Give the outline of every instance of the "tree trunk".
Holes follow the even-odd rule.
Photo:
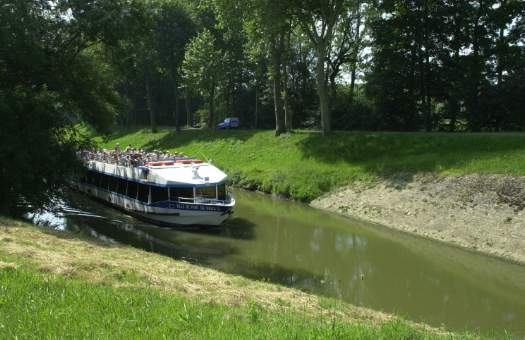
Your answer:
[[[11,209],[13,205],[12,203],[13,203],[12,199],[10,195],[4,192],[5,193],[0,193],[0,216],[10,216],[11,212]]]
[[[128,110],[126,120],[126,128],[129,129],[130,125],[130,117],[132,113],[132,109],[131,106]],[[127,76],[126,79],[125,92],[126,98],[130,99],[129,98],[129,80]]]
[[[291,129],[291,116],[289,115],[290,109],[290,104],[288,86],[288,70],[287,72],[288,57],[289,56],[285,55],[283,63],[283,77],[284,97],[284,101],[285,121],[285,125],[286,129]],[[291,32],[291,21],[288,27],[287,42],[287,50],[291,49],[290,48]],[[284,54],[284,49],[283,52]]]
[[[255,105],[255,118],[254,127],[257,128],[258,116],[258,101],[259,91],[259,87],[257,84],[256,88]]]
[[[424,111],[425,113],[425,128],[426,132],[431,132],[431,97],[429,89],[430,83],[430,66],[429,43],[429,34],[428,21],[429,17],[428,10],[428,0],[425,1],[424,22],[424,42],[425,46],[424,59],[425,57],[423,85],[425,89],[425,94],[423,104],[425,107]]]
[[[185,101],[187,120],[187,126],[192,127],[193,125],[193,115],[191,109],[191,89],[188,87],[186,87],[186,92],[185,96],[186,96]]]
[[[355,40],[353,56],[351,63],[351,76],[350,91],[352,98],[353,98],[355,87],[355,82],[358,59],[359,50],[361,43],[360,35],[361,17],[361,13],[360,6],[358,6],[357,13],[357,20]]]
[[[281,80],[281,59],[284,49],[284,25],[281,30],[280,36],[275,41],[279,41],[279,48],[274,50],[272,54],[273,70],[274,74],[273,78],[274,92],[275,116],[276,116],[276,131],[275,135],[278,136],[281,134],[286,132],[285,120],[283,110],[283,102],[281,96],[281,88],[280,84]]]
[[[456,125],[461,104],[459,99],[460,95],[459,93],[460,83],[458,72],[452,72],[452,86],[451,90],[449,94],[449,114],[450,118],[449,127],[449,132],[454,132]],[[458,1],[453,2],[454,10],[454,18],[453,22],[454,32],[454,40],[458,40],[462,32],[460,27],[462,26],[459,21],[457,8],[458,6]],[[460,48],[458,44],[456,44],[453,60],[454,64],[454,69],[457,70],[460,64]]]
[[[501,47],[504,43],[505,31],[505,24],[500,25],[499,33],[497,51],[498,51],[497,60],[497,83],[498,87],[501,86],[502,82],[503,74],[503,58],[502,54]],[[500,2],[500,6],[499,10],[503,12],[503,14],[507,4],[507,0],[504,0]]]
[[[290,113],[290,104],[288,88],[288,78],[286,72],[286,70],[284,70],[284,77],[283,81],[284,93],[284,103],[285,121],[285,125],[286,129],[290,129],[290,123],[291,125],[289,111]]]
[[[174,87],[175,105],[174,116],[176,131],[180,131],[180,118],[179,120],[180,114],[180,102],[178,85],[177,80],[175,75],[173,79]]]
[[[209,111],[208,128],[210,128],[210,130],[213,126],[214,116],[214,98],[215,88],[215,84],[213,83],[210,90],[209,101]]]
[[[450,120],[449,125],[449,132],[454,132],[457,119],[457,114],[459,111],[459,102],[460,101],[456,100],[456,96],[453,94],[451,100],[450,98],[449,107]]]
[[[332,106],[336,104],[337,98],[337,92],[335,80],[336,77],[338,72],[334,70],[334,71],[331,72],[329,76],[330,82],[331,101]]]
[[[474,58],[473,61],[472,79],[471,90],[470,120],[469,124],[472,132],[476,132],[480,131],[481,124],[481,120],[479,106],[479,91],[481,80],[481,69],[480,42],[481,38],[480,29],[480,20],[483,8],[483,0],[479,0],[479,6],[477,10],[473,32],[473,45],[472,50]]]
[[[147,72],[146,83],[147,91],[148,103],[148,107],[150,115],[150,119],[151,123],[152,133],[157,133],[156,124],[156,111],[155,113],[156,107],[154,89],[152,88],[150,72],[148,67]]]
[[[317,88],[320,101],[321,117],[322,136],[325,137],[329,136],[331,132],[331,121],[329,104],[329,100],[326,89],[325,82],[325,61],[326,45],[327,43],[325,39],[319,37],[317,43],[317,71],[316,69],[317,75],[316,77],[317,81]]]

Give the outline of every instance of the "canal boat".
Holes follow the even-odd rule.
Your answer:
[[[99,155],[82,156],[85,162],[86,172],[77,179],[71,181],[74,187],[94,198],[137,218],[150,223],[162,226],[192,229],[218,227],[225,223],[226,219],[232,214],[235,201],[233,194],[226,191],[227,175],[209,162],[185,157],[155,162],[148,162],[138,166],[132,166],[128,160],[115,160],[111,157],[106,157]]]

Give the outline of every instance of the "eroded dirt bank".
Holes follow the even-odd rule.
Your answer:
[[[373,183],[355,183],[351,186],[340,189],[312,202],[313,206],[387,226],[406,232],[453,244],[525,264],[525,177],[518,177],[498,175],[469,175],[457,177],[449,176],[441,178],[434,174],[423,174],[415,175],[399,174],[387,179],[379,179]]]

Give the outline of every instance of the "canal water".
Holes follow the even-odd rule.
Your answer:
[[[504,329],[520,338],[525,336],[525,267],[401,233],[383,227],[346,218],[312,208],[308,205],[277,199],[253,192],[235,191],[236,203],[235,212],[225,227],[212,232],[187,232],[158,227],[139,221],[72,191],[59,216],[37,216],[37,222],[57,228],[79,231],[112,242],[127,244],[178,259],[259,280],[265,280],[310,292],[340,299],[356,305],[401,315],[415,321],[423,321],[433,326],[444,326],[453,331],[478,331],[485,333],[494,330],[501,333]]]

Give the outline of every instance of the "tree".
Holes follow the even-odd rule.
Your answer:
[[[1,169],[0,198],[0,214],[7,216],[17,215],[19,204],[24,203],[36,210],[44,207],[52,208],[54,198],[66,184],[65,179],[81,169],[81,164],[75,155],[79,149],[93,145],[79,131],[76,124],[81,121],[86,122],[101,132],[108,132],[117,111],[124,110],[124,103],[113,87],[114,73],[108,66],[105,55],[110,48],[117,48],[120,42],[131,36],[144,36],[144,29],[148,14],[141,1],[119,2],[102,0],[97,2],[67,1],[50,2],[5,0],[0,8],[0,117],[3,123],[0,127],[0,142],[3,146],[0,150]]]
[[[159,62],[161,71],[164,76],[168,77],[173,85],[174,105],[174,121],[177,130],[180,130],[180,101],[181,69],[185,55],[185,47],[197,34],[196,10],[191,2],[187,2],[176,0],[165,1],[160,4],[160,17],[157,22],[159,34],[158,53]],[[189,119],[187,125],[193,125]]]
[[[337,98],[336,79],[342,70],[343,66],[350,63],[352,64],[352,93],[355,84],[356,68],[358,60],[358,56],[362,47],[361,41],[362,39],[362,23],[363,11],[361,2],[357,1],[348,8],[344,9],[343,14],[336,25],[332,39],[328,47],[326,59],[329,67],[328,75],[330,84],[331,104],[335,105]]]
[[[290,27],[289,23],[291,10],[290,1],[283,0],[244,1],[234,0],[210,0],[208,2],[213,8],[218,17],[220,24],[236,32],[244,30],[249,38],[246,48],[254,55],[266,54],[270,56],[272,68],[271,76],[273,87],[274,110],[275,114],[276,130],[276,136],[286,132],[285,117],[283,109],[283,103],[281,86],[282,78],[282,59],[285,52],[285,46],[286,30]]]
[[[330,104],[326,86],[326,73],[325,69],[326,53],[332,38],[334,28],[343,9],[344,0],[331,0],[327,1],[311,0],[295,0],[297,15],[303,29],[309,38],[315,50],[317,58],[317,66],[316,70],[317,88],[320,102],[321,120],[322,133],[323,137],[327,137],[331,132],[331,127]]]
[[[186,84],[196,90],[199,90],[208,100],[209,107],[208,128],[212,128],[214,120],[214,100],[216,87],[221,79],[222,73],[222,67],[221,63],[222,59],[222,55],[221,51],[216,49],[215,44],[215,40],[209,30],[205,29],[187,45],[186,50],[185,59],[183,63],[183,70]]]
[[[385,127],[389,129],[418,131],[422,126],[427,131],[431,131],[435,125],[435,118],[432,114],[432,101],[436,98],[442,96],[444,83],[438,78],[441,72],[438,57],[443,54],[443,30],[444,26],[441,22],[442,15],[439,1],[423,0],[408,0],[402,1],[384,0],[379,8],[380,13],[372,22],[372,34],[374,43],[371,73],[368,76],[367,93],[371,96],[375,97],[384,118]]]

